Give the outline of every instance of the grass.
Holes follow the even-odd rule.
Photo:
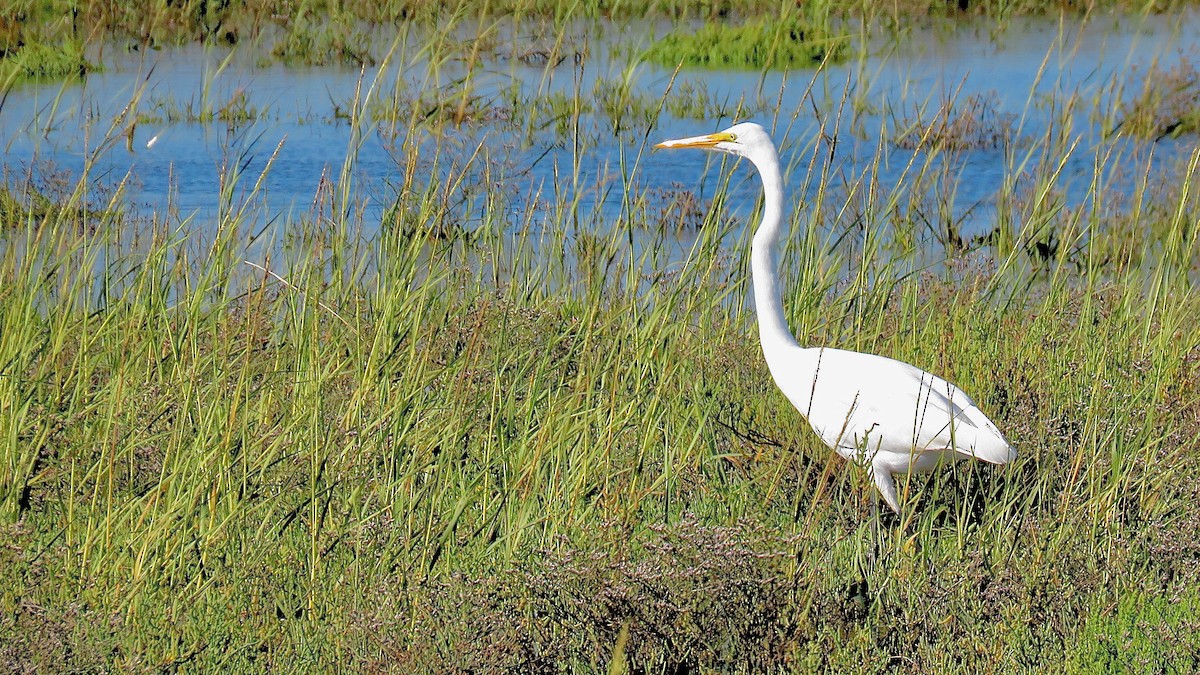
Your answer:
[[[369,39],[366,33],[358,28],[354,17],[344,13],[335,12],[329,15],[318,15],[302,13],[288,21],[285,35],[276,41],[270,55],[280,62],[290,65],[316,66],[333,65],[346,65],[359,67],[375,65],[375,59],[368,51]]]
[[[92,164],[79,176],[31,173],[0,196],[0,662],[8,671],[481,671],[977,672],[1195,669],[1200,575],[1200,344],[1196,210],[1198,153],[1159,167],[1123,144],[1082,150],[1068,114],[1035,131],[976,100],[905,112],[912,124],[883,125],[875,147],[906,146],[910,164],[894,184],[880,182],[882,151],[863,172],[830,145],[852,126],[850,106],[800,106],[775,124],[789,173],[806,185],[784,259],[790,322],[803,342],[877,352],[938,372],[964,387],[1021,450],[1007,468],[962,463],[902,482],[904,513],[887,519],[880,552],[872,563],[869,480],[824,448],[773,385],[759,352],[747,285],[748,215],[728,203],[747,167],[713,166],[718,186],[695,194],[696,175],[665,191],[640,186],[654,162],[639,151],[673,95],[652,102],[622,77],[524,99],[509,91],[488,100],[470,77],[437,73],[392,88],[369,81],[342,108],[350,159],[323,182],[310,212],[278,217],[258,177],[230,150],[212,224],[179,217],[172,205],[139,220],[119,208],[126,195]],[[505,105],[518,128],[568,148],[554,183],[514,189],[514,168],[487,143],[460,156],[443,148],[445,125],[478,124]],[[954,243],[959,164],[978,151],[998,152],[1006,179],[989,239]],[[385,227],[372,224],[354,153],[369,127],[393,144]],[[1075,158],[1095,167],[1080,207],[1063,198],[1062,165]],[[578,169],[600,141],[622,147],[622,163],[602,177]],[[966,143],[979,119],[996,120],[1021,143]],[[199,98],[178,119],[199,122],[247,105]],[[680,83],[681,110],[716,105],[704,91]],[[431,72],[443,67],[449,46],[420,52]],[[619,212],[588,206],[617,194]]]
[[[96,204],[94,199],[79,203],[72,190],[64,192],[65,186],[55,183],[65,177],[63,173],[48,166],[49,171],[42,172],[35,183],[30,171],[11,187],[0,188],[0,228],[19,230],[25,227],[39,228],[48,223],[63,227],[69,226],[81,231],[95,230],[104,221],[123,220],[126,211],[119,204],[107,203]],[[102,200],[104,191],[98,191],[98,195]]]
[[[688,67],[735,68],[756,70],[798,68],[814,66],[826,60],[836,62],[843,58],[848,38],[833,33],[828,26],[816,23],[794,12],[789,12],[779,16],[768,16],[734,23],[710,22],[698,26],[684,26],[653,42],[645,53],[645,59],[670,67],[681,65]]]
[[[1001,112],[995,92],[985,95],[969,95],[961,102],[955,101],[945,102],[935,110],[933,118],[929,120],[920,119],[926,107],[918,106],[914,112],[913,118],[893,119],[893,142],[898,148],[911,149],[927,146],[934,146],[947,151],[951,151],[1001,148],[1013,142],[1012,133],[1016,118],[1015,114]]]
[[[1122,105],[1115,131],[1139,138],[1158,140],[1164,138],[1200,134],[1200,73],[1193,63],[1193,58],[1181,56],[1178,62],[1168,69],[1154,62],[1143,74],[1134,70],[1126,86],[1136,92]]]
[[[558,0],[497,0],[487,3],[464,2],[428,3],[411,0],[389,0],[385,2],[308,0],[297,3],[263,0],[240,3],[151,0],[120,5],[94,0],[6,0],[0,7],[0,45],[31,41],[30,36],[45,30],[81,37],[94,30],[96,36],[138,37],[164,46],[198,40],[231,44],[260,35],[278,21],[301,14],[323,16],[340,13],[358,22],[377,25],[411,21],[431,23],[450,16],[487,14],[528,19],[666,18],[682,20],[716,21],[732,15],[746,18],[777,15],[782,4],[776,0],[726,0],[698,3],[676,1],[614,0],[592,3],[564,3]],[[1167,0],[1150,5],[1126,0],[1106,0],[1087,6],[991,0],[966,3],[946,3],[939,0],[909,0],[887,3],[864,3],[845,0],[828,0],[810,5],[812,10],[826,16],[863,18],[880,23],[905,24],[934,17],[984,17],[1001,20],[1022,16],[1086,15],[1090,12],[1174,12],[1194,4],[1180,0]]]
[[[1200,598],[1193,592],[1171,596],[1131,594],[1116,601],[1114,605],[1089,617],[1085,626],[1085,647],[1074,653],[1071,667],[1078,672],[1185,672],[1200,666],[1200,645],[1196,644],[1200,617]]]
[[[116,43],[132,48],[159,48],[197,43],[228,48],[247,44],[265,57],[293,66],[373,64],[382,55],[371,52],[371,37],[416,28],[437,32],[438,26],[465,20],[508,20],[520,28],[506,35],[506,50],[528,59],[545,55],[535,36],[571,23],[669,21],[674,29],[646,52],[649,59],[672,67],[680,63],[723,68],[799,67],[843,57],[845,50],[880,29],[900,39],[932,19],[969,20],[982,17],[1002,25],[1017,17],[1081,17],[1111,13],[1140,14],[1179,11],[1196,3],[1186,0],[1165,0],[1153,3],[1112,0],[1090,3],[1052,3],[990,0],[950,3],[938,0],[868,3],[838,0],[804,3],[802,8],[772,0],[725,0],[701,3],[622,0],[565,3],[560,0],[497,0],[490,2],[431,3],[408,0],[330,2],[326,0],[229,2],[152,0],[119,4],[102,0],[3,0],[0,4],[0,59],[27,78],[77,78],[93,67],[81,55],[101,52]]]
[[[48,81],[80,79],[95,68],[84,56],[82,47],[74,41],[56,45],[38,44],[23,46],[5,53],[0,60],[0,83],[4,83],[5,88],[24,81],[44,82]]]

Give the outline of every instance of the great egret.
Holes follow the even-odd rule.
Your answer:
[[[754,123],[740,123],[722,132],[658,143],[655,148],[697,148],[727,153],[750,160],[758,170],[765,192],[763,219],[753,238],[751,258],[753,288],[763,353],[774,381],[826,445],[845,458],[870,469],[875,483],[888,506],[899,514],[900,508],[893,474],[931,470],[947,459],[974,458],[1001,465],[1015,459],[1016,449],[962,390],[940,377],[888,357],[830,348],[804,348],[796,341],[787,324],[782,303],[778,264],[778,246],[783,234],[783,185],[776,148],[764,128]]]

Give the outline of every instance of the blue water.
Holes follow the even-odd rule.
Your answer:
[[[504,168],[488,178],[505,183],[514,212],[531,206],[525,195],[550,192],[556,180],[561,197],[575,160],[579,162],[582,207],[615,221],[624,203],[621,161],[631,166],[644,142],[711,131],[735,121],[662,118],[648,131],[629,120],[630,130],[613,135],[611,121],[598,114],[584,117],[588,144],[577,158],[563,137],[515,134],[500,123],[424,125],[418,130],[367,127],[359,145],[348,122],[334,116],[354,99],[356,88],[378,82],[382,92],[403,81],[414,91],[454,92],[462,66],[433,68],[411,53],[377,69],[260,67],[262,59],[251,51],[228,58],[227,51],[189,47],[166,51],[100,53],[104,68],[81,83],[19,86],[10,92],[0,111],[0,133],[7,179],[44,176],[52,169],[78,178],[91,159],[90,177],[101,189],[129,177],[125,203],[144,214],[171,208],[189,228],[213,228],[222,210],[221,187],[235,166],[241,172],[234,195],[247,193],[278,150],[259,196],[258,218],[309,213],[323,180],[336,179],[352,147],[355,193],[369,226],[393,200],[405,170],[394,149],[412,132],[424,148],[440,147],[446,161],[416,168],[446,174],[482,146],[492,166]],[[879,41],[865,60],[829,67],[817,75],[811,102],[802,100],[817,70],[757,74],[734,71],[682,71],[676,82],[702,82],[717,100],[758,102],[752,118],[775,130],[784,162],[797,165],[787,176],[795,190],[802,182],[820,123],[832,119],[848,86],[862,111],[843,115],[833,179],[852,182],[877,167],[881,186],[893,184],[914,153],[877,142],[888,109],[902,112],[976,94],[994,95],[1001,113],[1015,115],[1023,135],[1038,136],[1049,119],[1041,102],[1078,93],[1083,100],[1102,95],[1111,82],[1158,60],[1168,66],[1181,57],[1200,58],[1200,13],[1180,17],[1100,18],[1081,26],[1036,20],[1016,25],[994,39],[982,26],[968,26]],[[475,91],[499,105],[508,86],[590,94],[595,81],[629,79],[638,90],[659,97],[671,81],[670,71],[645,64],[633,66],[612,55],[616,29],[609,27],[587,50],[592,56],[577,67],[572,59],[550,71],[512,59],[492,63],[474,74]],[[953,205],[969,235],[988,231],[994,216],[991,203],[1007,171],[1000,149],[981,149],[954,158],[958,184]],[[703,153],[647,153],[637,161],[637,188],[694,187],[703,199],[711,197],[719,184],[721,161]],[[265,114],[250,123],[151,121],[134,126],[128,139],[108,132],[126,128],[122,112],[135,98],[142,113],[162,116],[166,107],[219,107],[238,96]],[[1061,182],[1068,194],[1080,192],[1094,172],[1094,148],[1102,141],[1096,121],[1080,110],[1076,129],[1081,148],[1067,161]],[[1154,148],[1155,161],[1164,163],[1193,150],[1195,138],[1161,140]],[[743,170],[734,184],[733,206],[753,204],[757,188]]]

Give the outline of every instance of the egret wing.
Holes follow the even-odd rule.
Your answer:
[[[997,429],[977,407],[967,394],[947,380],[904,363],[881,356],[831,349],[816,350],[815,382],[794,382],[786,392],[823,439],[832,446],[874,452],[908,453],[933,449],[950,449],[993,462],[1005,462],[1010,448]]]

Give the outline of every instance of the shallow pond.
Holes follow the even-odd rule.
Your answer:
[[[572,56],[553,66],[534,59],[498,58],[468,70],[459,60],[431,66],[417,39],[405,40],[391,60],[364,70],[266,65],[256,55],[195,47],[166,51],[109,51],[99,56],[104,68],[77,84],[22,85],[10,91],[0,110],[0,131],[9,183],[31,175],[43,183],[77,178],[87,165],[98,194],[128,177],[124,202],[143,215],[170,207],[189,228],[212,228],[219,217],[223,186],[228,197],[249,191],[270,161],[260,193],[259,219],[308,213],[324,181],[337,179],[348,156],[365,229],[380,221],[406,169],[398,149],[412,133],[427,152],[451,159],[419,170],[445,176],[481,153],[488,161],[471,163],[474,179],[504,185],[513,213],[532,207],[531,196],[552,191],[562,198],[563,184],[588,187],[578,202],[601,222],[618,220],[630,185],[650,192],[692,189],[705,201],[719,189],[719,161],[702,153],[652,153],[646,148],[656,140],[716,130],[740,115],[774,127],[793,190],[801,190],[810,156],[827,152],[815,144],[822,123],[828,140],[841,107],[830,185],[872,177],[886,189],[907,169],[918,151],[890,141],[907,121],[928,120],[946,101],[983,101],[983,115],[1005,121],[1017,142],[984,144],[939,158],[955,181],[947,206],[967,237],[986,233],[993,227],[996,194],[1020,157],[1021,137],[1037,138],[1058,118],[1062,101],[1077,98],[1069,135],[1080,143],[1064,164],[1060,180],[1063,191],[1078,200],[1094,173],[1096,147],[1105,141],[1101,110],[1115,109],[1111,98],[1138,86],[1136,76],[1157,61],[1166,64],[1197,55],[1200,44],[1200,13],[1180,17],[1100,18],[1079,26],[1032,20],[994,37],[977,25],[912,34],[876,43],[865,57],[821,70],[766,73],[684,70],[675,77],[662,67],[629,64],[626,31],[612,26],[580,30]],[[411,131],[405,117],[353,126],[347,116],[368,91],[382,101],[441,101],[430,109],[436,117],[465,90],[473,113],[460,124],[425,122]],[[579,96],[593,104],[576,125],[564,131],[562,114],[514,123],[524,105]],[[1130,143],[1130,156],[1152,148],[1150,163],[1166,165],[1191,152],[1197,140],[1186,137]],[[691,91],[701,110],[642,120],[669,89]],[[732,208],[751,208],[758,186],[741,172],[733,183]],[[617,120],[596,101],[599,91],[621,91],[630,101]]]

